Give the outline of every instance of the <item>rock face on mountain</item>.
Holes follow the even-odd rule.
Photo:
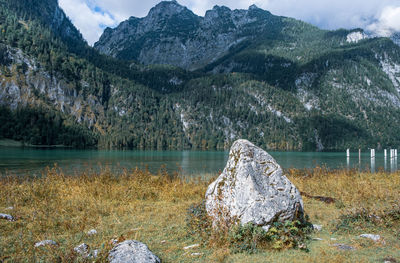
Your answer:
[[[396,32],[398,33],[393,34],[391,38],[394,43],[400,46],[400,32]]]
[[[168,64],[192,70],[202,67],[213,62],[227,54],[229,50],[237,48],[262,35],[271,35],[275,33],[272,29],[281,22],[282,18],[276,16],[253,5],[247,10],[231,10],[227,7],[216,6],[211,10],[207,11],[204,17],[199,17],[185,7],[181,6],[175,1],[165,1],[152,8],[147,16],[143,18],[132,17],[119,25],[116,29],[107,28],[104,33],[94,47],[102,53],[126,60],[137,60],[145,64]]]
[[[237,220],[242,225],[250,223],[261,226],[267,231],[273,222],[279,221],[282,222],[289,220],[303,219],[303,203],[300,193],[294,185],[287,179],[278,163],[265,151],[246,140],[238,140],[233,144],[229,154],[229,158],[226,166],[219,178],[210,185],[206,193],[206,207],[208,215],[214,218],[214,222],[218,225],[218,221],[236,223]]]

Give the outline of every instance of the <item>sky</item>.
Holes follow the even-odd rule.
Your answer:
[[[379,36],[389,36],[394,32],[400,32],[400,0],[233,0],[177,0],[180,4],[186,6],[198,15],[204,16],[205,12],[210,9],[215,5],[223,5],[233,9],[247,9],[250,5],[255,4],[259,7],[269,11],[276,15],[286,16],[296,18],[310,23],[324,29],[335,29],[344,28],[348,29],[357,28],[362,28],[371,32]],[[59,0],[60,5],[91,46],[97,41],[106,27],[115,27],[121,22],[127,19],[131,16],[140,17],[146,16],[150,9],[161,1],[159,0]]]

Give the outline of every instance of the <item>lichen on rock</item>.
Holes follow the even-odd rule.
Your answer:
[[[222,222],[225,224],[235,224],[239,223],[243,225],[250,223],[263,227],[266,231],[270,228],[272,223],[298,220],[303,221],[303,202],[299,191],[288,179],[283,173],[282,169],[272,156],[260,148],[245,140],[238,140],[231,147],[227,164],[223,172],[208,188],[206,195],[206,209],[208,214],[213,220],[213,225],[215,226]]]

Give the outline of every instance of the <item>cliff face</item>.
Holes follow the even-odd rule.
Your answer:
[[[391,38],[394,43],[400,46],[400,32],[393,34]]]
[[[174,1],[162,2],[150,10],[148,16],[141,18],[132,17],[119,25],[116,29],[107,28],[99,41],[95,44],[95,48],[102,53],[126,60],[136,60],[146,64],[168,64],[192,70],[200,68],[215,61],[242,44],[250,42],[261,35],[272,36],[276,33],[277,26],[282,25],[282,18],[274,16],[268,12],[253,6],[246,10],[231,10],[226,7],[215,6],[212,10],[207,11],[204,17],[200,17]]]
[[[79,123],[85,123],[88,128],[92,128],[98,119],[104,118],[104,108],[98,98],[92,95],[85,97],[81,91],[77,91],[73,84],[68,82],[61,74],[52,75],[40,66],[35,59],[25,54],[19,49],[1,45],[3,55],[7,58],[7,65],[3,65],[1,72],[0,87],[0,106],[7,106],[12,110],[29,107],[32,108],[44,106],[49,107],[66,115],[71,116]],[[82,80],[81,85],[89,85]]]

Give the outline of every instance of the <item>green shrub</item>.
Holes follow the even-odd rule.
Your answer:
[[[237,225],[230,230],[229,240],[234,252],[242,252],[255,253],[259,249],[269,249],[278,250],[296,248],[307,250],[306,242],[308,238],[307,234],[311,232],[311,228],[306,224],[302,223],[299,221],[287,221],[283,222],[275,222],[267,232],[261,227],[250,223],[243,226],[241,225]]]
[[[275,222],[267,233],[262,227],[250,223],[245,225],[235,224],[228,226],[223,226],[213,227],[212,221],[208,216],[205,208],[205,204],[203,201],[201,204],[193,205],[189,208],[186,219],[188,231],[188,235],[196,239],[200,239],[201,243],[205,245],[225,247],[229,247],[235,253],[245,252],[250,253],[255,253],[262,249],[282,250],[283,249],[302,249],[307,250],[306,242],[311,231],[312,227],[307,221],[303,222],[297,221]]]
[[[204,202],[190,206],[187,212],[186,221],[188,231],[188,235],[196,239],[200,239],[203,244],[206,244],[210,238],[212,229],[212,225],[211,221],[208,217],[205,206],[205,202]]]
[[[400,225],[400,205],[393,205],[392,207],[380,210],[369,209],[363,208],[355,209],[347,214],[341,215],[335,228],[335,232],[350,232],[359,229],[364,229],[368,227],[373,227],[377,226],[386,227],[391,227]]]

